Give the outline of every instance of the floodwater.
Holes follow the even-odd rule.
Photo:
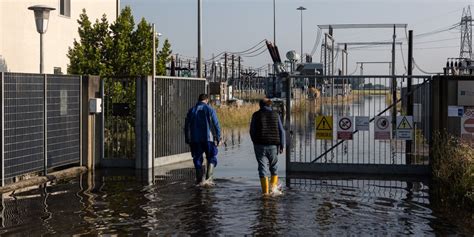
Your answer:
[[[378,236],[397,235],[474,235],[474,228],[461,223],[471,223],[457,212],[458,221],[448,217],[449,213],[439,211],[431,204],[428,183],[415,181],[361,180],[336,178],[312,179],[294,178],[287,180],[284,176],[284,159],[281,155],[280,172],[285,194],[277,197],[261,198],[257,169],[248,133],[244,131],[227,132],[227,146],[221,149],[219,163],[216,170],[215,186],[211,188],[199,188],[194,186],[192,164],[186,163],[156,170],[153,174],[122,170],[100,171],[67,181],[15,193],[2,199],[3,206],[0,235],[5,236],[71,235],[78,236],[154,236],[183,235],[204,236],[227,235],[270,235],[293,236],[342,235],[374,235]]]

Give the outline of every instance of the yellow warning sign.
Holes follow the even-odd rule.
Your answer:
[[[317,116],[316,119],[316,139],[325,140],[333,140],[333,117],[331,116]]]
[[[399,124],[398,125],[397,129],[412,129],[412,125],[411,124],[408,120],[406,116],[403,116]]]

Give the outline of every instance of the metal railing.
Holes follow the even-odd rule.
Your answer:
[[[1,73],[1,119],[2,134],[1,139],[2,169],[2,185],[11,181],[12,178],[34,172],[42,172],[46,174],[49,169],[71,164],[80,163],[80,126],[81,80],[80,76],[13,73]]]
[[[189,146],[185,144],[184,129],[185,120],[188,110],[196,104],[199,94],[206,93],[206,83],[205,79],[191,78],[165,77],[155,77],[155,132],[155,156],[156,158],[189,152]]]

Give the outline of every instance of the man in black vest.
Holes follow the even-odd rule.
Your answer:
[[[258,169],[263,195],[269,194],[269,189],[274,190],[278,183],[278,176],[277,172],[278,166],[278,153],[282,154],[285,143],[285,134],[280,117],[277,113],[272,110],[272,101],[267,98],[263,98],[259,103],[261,109],[253,114],[250,127],[250,134],[254,145],[254,149],[258,165]],[[270,186],[268,177],[271,175]]]

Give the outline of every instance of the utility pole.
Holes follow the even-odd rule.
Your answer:
[[[218,62],[219,66],[219,82],[222,82],[223,73],[222,72],[222,63],[220,62]]]
[[[225,53],[224,56],[224,81],[227,82],[228,75],[227,60],[227,53]]]
[[[198,78],[202,78],[202,34],[201,30],[202,26],[202,1],[200,0],[198,0],[198,66],[197,70],[198,70],[197,76]]]
[[[179,59],[180,61],[179,56],[179,54],[176,54],[176,59],[175,61],[176,65],[176,69],[178,73],[177,74],[179,78],[180,76],[180,68]]]
[[[235,57],[232,53],[231,59],[232,61],[231,66],[231,70],[232,86],[233,86],[235,79],[235,72],[234,74],[235,68],[234,62],[235,58]]]
[[[188,59],[188,69],[190,73],[191,71],[191,61],[192,60]]]
[[[241,80],[241,58],[239,55],[238,60],[238,73],[239,87],[239,91],[241,88],[241,84],[240,86]]]

